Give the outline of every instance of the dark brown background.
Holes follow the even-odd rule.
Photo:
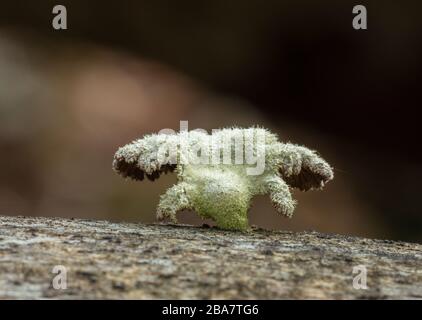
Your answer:
[[[152,221],[159,194],[175,180],[169,176],[154,184],[126,182],[114,175],[110,168],[112,156],[117,147],[145,133],[168,127],[178,129],[179,120],[189,120],[190,128],[210,129],[228,125],[264,125],[279,133],[281,138],[316,148],[336,169],[336,178],[324,191],[295,195],[300,202],[293,220],[286,220],[276,215],[267,198],[258,198],[250,213],[252,222],[264,227],[298,230],[306,229],[422,242],[421,186],[422,175],[418,110],[421,105],[422,5],[416,1],[367,1],[363,2],[341,1],[96,1],[86,1],[59,1],[68,8],[68,31],[56,31],[51,27],[52,9],[57,1],[1,1],[0,11],[0,214],[50,215]],[[355,31],[352,27],[352,7],[357,4],[367,5],[368,13],[368,30]],[[181,214],[182,222],[201,223],[192,213]]]

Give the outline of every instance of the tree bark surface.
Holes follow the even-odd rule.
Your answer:
[[[0,298],[5,299],[157,299],[359,299],[422,298],[422,245],[418,244],[306,232],[267,231],[259,229],[246,233],[226,231],[213,228],[178,225],[119,223],[100,221],[34,217],[14,217],[0,216]],[[66,289],[55,289],[53,283],[54,277],[66,275]],[[362,284],[362,269],[363,265],[367,271],[367,289],[356,289],[352,283]],[[54,266],[64,266],[58,273],[53,273]]]

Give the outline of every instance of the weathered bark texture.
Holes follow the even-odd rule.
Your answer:
[[[166,225],[151,225],[51,218],[0,217],[0,298],[90,298],[135,298],[207,299],[228,298],[234,299],[253,298],[263,299],[330,298],[340,299],[357,298],[422,298],[422,245],[417,244],[331,235],[309,232],[298,233],[257,230],[249,233],[229,232],[212,228]],[[368,290],[353,289],[353,266],[366,265]],[[51,272],[56,264],[67,268],[67,290],[55,290],[51,282],[56,275]]]

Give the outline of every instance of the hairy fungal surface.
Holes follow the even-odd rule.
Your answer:
[[[152,181],[169,172],[176,172],[178,181],[161,196],[157,211],[157,218],[161,220],[167,218],[177,223],[176,212],[186,209],[194,210],[203,218],[211,218],[220,228],[234,230],[249,230],[247,214],[254,195],[268,194],[276,211],[289,218],[293,215],[296,202],[291,196],[290,189],[295,188],[304,191],[321,188],[329,181],[333,179],[333,171],[329,164],[314,151],[302,146],[289,143],[281,143],[276,135],[265,129],[254,128],[228,128],[215,131],[210,135],[201,131],[182,132],[175,134],[149,134],[118,149],[113,159],[113,169],[123,177],[138,180],[148,179]]]

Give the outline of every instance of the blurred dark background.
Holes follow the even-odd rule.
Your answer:
[[[417,1],[256,1],[52,1],[2,1],[0,5],[0,197],[0,214],[63,216],[152,222],[159,196],[176,178],[168,176],[157,182],[135,183],[121,179],[111,171],[112,156],[118,147],[144,134],[166,128],[178,129],[180,120],[189,120],[190,128],[210,129],[233,125],[263,125],[278,133],[280,137],[316,149],[336,168],[335,179],[323,192],[294,193],[300,202],[295,215],[290,221],[276,215],[267,197],[257,197],[250,214],[251,223],[267,228],[295,230],[314,229],[318,231],[422,242],[422,223],[420,130],[422,39],[422,3]],[[59,31],[52,29],[52,7],[58,4],[67,6],[68,29]],[[358,4],[365,5],[368,11],[368,30],[354,30],[352,8]],[[181,222],[198,224],[202,222],[192,213],[181,213]]]

